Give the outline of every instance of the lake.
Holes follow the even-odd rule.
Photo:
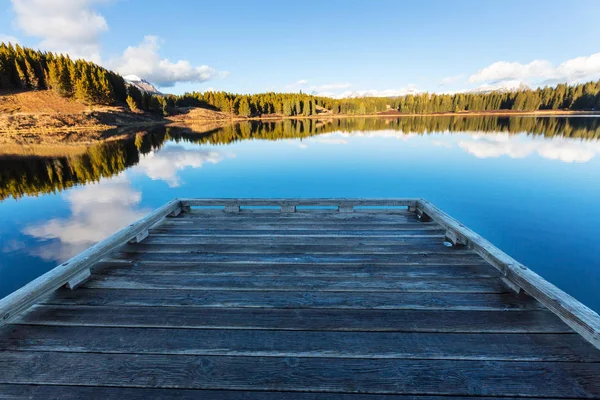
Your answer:
[[[65,146],[55,149],[13,146],[0,152],[0,298],[174,197],[421,197],[429,200],[521,262],[595,310],[600,312],[600,245],[597,238],[600,213],[600,118],[591,116],[567,117],[471,117],[360,118],[332,120],[288,120],[276,122],[246,122],[201,133],[179,128],[161,127],[137,133],[128,138],[89,146]]]

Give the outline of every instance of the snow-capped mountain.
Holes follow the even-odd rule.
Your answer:
[[[408,95],[413,94],[411,95],[422,93],[422,91],[417,90],[413,88],[405,88],[405,89],[367,90],[353,90],[345,91],[341,93],[337,94],[329,92],[313,92],[314,95],[336,98],[342,99],[343,98],[351,98],[374,97],[399,97]]]
[[[162,93],[151,83],[146,80],[141,78],[136,75],[127,75],[123,77],[127,84],[135,87],[139,89],[140,91],[145,92],[152,94],[162,95]]]
[[[496,84],[485,84],[483,85],[468,91],[468,93],[474,93],[481,94],[493,92],[500,92],[504,93],[509,92],[514,92],[526,90],[531,90],[531,88],[521,81],[515,80],[510,80],[508,81],[500,82]]]

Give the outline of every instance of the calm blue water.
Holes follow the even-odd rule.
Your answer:
[[[427,123],[437,128],[424,135],[422,125],[414,123],[415,134],[394,124],[387,130],[385,121],[371,129],[363,123],[345,124],[342,132],[330,126],[323,129],[318,126],[289,128],[265,134],[256,126],[225,130],[199,136],[176,131],[140,134],[129,142],[112,147],[91,149],[88,159],[68,158],[20,157],[0,158],[5,199],[0,205],[0,298],[10,292],[174,197],[422,197],[429,200],[550,281],[600,312],[600,246],[597,235],[600,218],[600,147],[597,118],[559,119],[557,124],[532,118],[518,122],[477,123],[478,131],[464,125],[453,131],[455,123]],[[57,190],[75,184],[66,190],[32,196],[37,191]],[[586,136],[581,139],[565,136]]]

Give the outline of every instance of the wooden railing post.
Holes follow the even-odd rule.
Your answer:
[[[468,245],[467,241],[462,237],[456,234],[455,230],[448,229],[445,234],[445,239],[454,246],[458,246],[459,247]]]
[[[416,210],[417,216],[420,222],[428,222],[432,221],[432,218],[420,208],[417,207]]]

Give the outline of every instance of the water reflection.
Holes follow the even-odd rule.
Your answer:
[[[176,172],[187,167],[199,168],[206,163],[218,163],[226,158],[235,157],[230,153],[197,147],[191,148],[180,145],[165,148],[158,152],[167,142],[202,144],[228,144],[245,140],[275,140],[313,137],[333,132],[339,132],[335,137],[324,136],[316,139],[320,144],[343,145],[348,143],[347,136],[389,137],[406,140],[416,135],[436,133],[471,133],[473,137],[458,141],[459,147],[479,158],[506,156],[520,158],[536,153],[545,158],[567,162],[585,162],[591,160],[600,150],[596,139],[600,139],[600,118],[575,118],[555,117],[547,118],[486,116],[482,117],[408,117],[388,119],[366,118],[354,118],[331,120],[287,120],[262,123],[253,121],[227,126],[207,132],[198,133],[190,129],[160,127],[150,131],[139,132],[135,137],[98,144],[90,147],[81,154],[52,157],[44,155],[21,155],[0,156],[0,199],[56,192],[116,175],[128,168],[134,166],[152,179],[165,181],[171,188],[182,185]],[[524,134],[554,139],[535,141],[513,134]],[[436,138],[431,144],[442,147],[452,147],[451,143]],[[308,146],[306,142],[294,142],[303,149]]]
[[[458,145],[469,153],[479,158],[488,158],[504,156],[508,156],[512,158],[523,158],[535,153],[544,158],[552,160],[557,160],[568,163],[577,162],[581,163],[588,162],[600,152],[600,143],[592,141],[586,141],[569,139],[558,137],[547,140],[527,140],[520,136],[510,136],[506,134],[492,134],[494,135],[475,134],[468,140],[463,140],[459,141]]]
[[[66,195],[65,199],[69,205],[71,215],[66,218],[54,218],[47,221],[26,226],[21,232],[24,234],[40,240],[39,246],[30,248],[30,255],[38,256],[44,260],[61,262],[68,259],[145,215],[152,210],[139,208],[142,197],[141,192],[134,190],[129,180],[121,175],[117,177],[105,180],[100,183],[73,190]]]
[[[199,148],[188,149],[181,145],[172,145],[165,148],[158,152],[154,151],[144,156],[140,159],[139,163],[134,169],[135,172],[141,172],[151,179],[164,181],[172,188],[181,186],[182,182],[177,172],[186,168],[200,168],[206,163],[216,164],[227,158],[232,158],[236,156],[233,153]]]

